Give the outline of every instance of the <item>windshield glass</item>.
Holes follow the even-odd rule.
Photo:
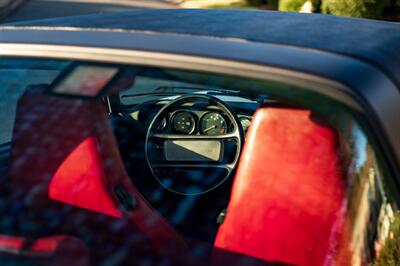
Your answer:
[[[74,61],[2,58],[0,62],[0,182],[0,265],[81,265],[368,265],[393,254],[399,234],[398,191],[386,162],[362,118],[349,107],[330,98],[307,89],[263,80],[162,68]]]
[[[198,80],[194,77],[185,73],[181,73],[174,71],[168,71],[157,69],[147,69],[143,68],[143,69],[135,71],[135,78],[132,86],[121,92],[120,95],[121,103],[125,105],[130,105],[153,99],[157,99],[165,97],[197,93],[195,94],[231,95],[231,101],[246,101],[246,96],[240,94],[240,90],[229,89],[216,86],[212,84],[206,85],[197,82]]]

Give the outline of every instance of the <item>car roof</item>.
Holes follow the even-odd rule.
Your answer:
[[[366,19],[348,18],[317,14],[290,13],[270,11],[207,10],[193,9],[153,10],[148,9],[114,13],[98,14],[5,24],[3,26],[34,27],[71,27],[75,30],[86,29],[92,29],[134,31],[147,31],[165,33],[175,33],[187,35],[195,35],[219,38],[232,38],[256,42],[269,43],[302,47],[321,50],[353,57],[367,62],[379,68],[384,72],[400,87],[400,24],[398,23]]]

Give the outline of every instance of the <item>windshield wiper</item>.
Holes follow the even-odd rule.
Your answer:
[[[121,98],[125,98],[145,96],[170,96],[176,94],[191,94],[194,92],[212,95],[229,95],[242,97],[249,98],[240,94],[240,91],[229,90],[219,89],[218,90],[214,89],[199,87],[186,87],[180,86],[182,87],[176,86],[171,87],[167,86],[162,86],[160,87],[159,87],[153,91],[144,93],[130,94],[126,94],[121,96]]]
[[[173,86],[161,86],[151,92],[132,94],[121,95],[121,98],[126,98],[146,96],[172,96],[182,94],[203,94],[215,96],[219,95],[230,96],[238,97],[251,100],[260,103],[266,102],[269,98],[267,94],[256,94],[258,95],[245,94],[238,90],[218,89],[213,88],[195,87]]]

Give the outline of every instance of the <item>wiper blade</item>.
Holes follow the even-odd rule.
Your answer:
[[[204,91],[208,90],[207,88],[203,87],[194,87],[176,86],[160,86],[153,91],[156,92],[169,92],[171,93],[179,91],[179,90],[184,92],[191,91]]]
[[[171,96],[172,94],[173,93],[168,93],[152,92],[150,93],[145,93],[131,94],[127,94],[121,95],[121,98],[130,98],[134,97],[149,96]]]
[[[150,92],[133,94],[126,94],[121,96],[121,98],[139,97],[142,96],[171,96],[175,94],[192,94],[194,90],[196,92],[200,92],[205,94],[216,95],[233,95],[237,96],[240,95],[240,91],[226,90],[217,89],[219,90],[201,87],[197,87],[169,86],[161,86]]]
[[[267,94],[263,94],[255,96],[253,95],[243,94],[241,91],[237,90],[218,89],[199,87],[195,87],[173,86],[160,86],[153,91],[145,93],[129,94],[121,95],[121,98],[126,98],[148,96],[174,96],[182,94],[203,94],[216,96],[217,95],[233,96],[247,99],[261,103],[265,102],[269,98]]]

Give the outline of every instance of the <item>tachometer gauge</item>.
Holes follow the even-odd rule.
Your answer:
[[[207,135],[212,136],[225,134],[227,131],[227,125],[226,121],[222,115],[216,112],[211,112],[207,113],[201,118],[200,123],[200,133],[203,135]]]
[[[189,112],[185,111],[180,111],[176,113],[175,113],[173,117],[172,124],[173,131],[178,134],[192,134],[195,129],[195,119],[193,114]]]

